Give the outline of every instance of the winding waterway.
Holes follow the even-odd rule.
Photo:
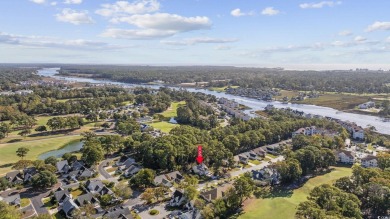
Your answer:
[[[288,107],[294,110],[298,110],[307,113],[314,114],[322,116],[326,116],[347,121],[354,122],[358,125],[364,128],[368,125],[376,126],[375,127],[379,133],[388,134],[390,135],[390,122],[385,122],[380,118],[375,116],[365,115],[350,113],[341,112],[337,110],[331,108],[312,105],[300,104],[284,104],[278,101],[267,102],[265,101],[249,98],[231,95],[229,94],[212,91],[205,89],[201,89],[187,88],[185,89],[191,92],[202,92],[202,93],[214,95],[218,98],[224,97],[228,99],[233,99],[237,102],[245,105],[249,107],[254,111],[259,110],[263,110],[268,104],[272,104],[277,108],[284,108]],[[55,75],[60,68],[46,68],[38,71],[38,74],[44,76],[70,81],[97,83],[101,84],[101,83],[125,86],[128,87],[135,87],[140,86],[153,88],[157,89],[162,86],[156,85],[149,85],[133,84],[103,80],[98,80],[94,79],[84,78],[64,77]]]

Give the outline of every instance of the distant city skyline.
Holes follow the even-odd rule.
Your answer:
[[[254,0],[237,1],[233,0],[188,0],[137,0],[133,1],[91,0],[5,0],[0,2],[0,63],[52,63],[154,65],[220,65],[266,67],[280,67],[288,69],[314,69],[312,70],[365,68],[390,70],[390,17],[387,10],[390,6],[390,1],[343,0],[339,1],[295,0],[288,1]]]

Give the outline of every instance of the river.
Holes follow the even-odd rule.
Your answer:
[[[377,132],[390,135],[390,122],[384,122],[381,118],[374,116],[357,114],[353,113],[349,113],[341,112],[332,108],[312,105],[302,104],[284,104],[278,101],[267,102],[265,101],[222,93],[205,89],[185,88],[191,92],[202,92],[202,93],[214,95],[218,98],[224,97],[228,99],[233,99],[237,102],[252,108],[253,111],[259,110],[263,110],[268,104],[272,104],[277,108],[284,108],[288,107],[294,110],[304,111],[303,112],[322,116],[326,116],[347,121],[354,122],[358,125],[364,128],[368,125],[374,126],[377,130]],[[86,82],[93,83],[101,83],[125,86],[126,87],[135,87],[140,86],[154,88],[158,89],[161,86],[155,85],[131,84],[127,83],[99,80],[86,78],[64,77],[54,75],[58,73],[59,68],[46,68],[38,71],[39,75],[70,81]]]

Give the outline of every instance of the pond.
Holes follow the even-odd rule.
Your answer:
[[[54,150],[46,152],[38,156],[38,159],[43,160],[51,156],[58,158],[62,157],[65,153],[68,153],[78,151],[82,148],[84,143],[79,141],[75,142],[73,142],[68,144],[61,148],[57,150]]]

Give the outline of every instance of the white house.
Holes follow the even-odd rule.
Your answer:
[[[318,132],[315,126],[310,126],[312,127],[301,128],[296,131],[292,133],[292,137],[294,137],[294,136],[302,134],[303,135],[307,135],[309,136],[314,135],[319,133],[319,130]]]
[[[367,168],[372,167],[378,167],[378,164],[377,157],[370,155],[369,155],[366,157],[361,159],[361,164],[362,166]]]
[[[370,101],[359,105],[359,107],[358,105],[359,109],[367,109],[375,107],[375,102]]]
[[[342,150],[340,151],[339,151],[337,155],[339,159],[339,162],[347,164],[353,164],[355,161],[355,156],[354,152]]]

